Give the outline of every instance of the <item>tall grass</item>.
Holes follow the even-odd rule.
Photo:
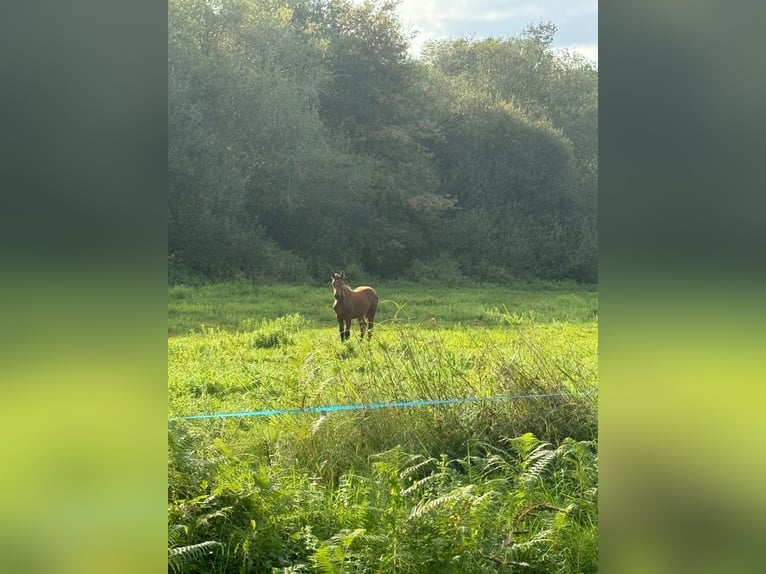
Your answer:
[[[462,295],[431,303],[436,310],[454,306],[450,320],[418,321],[402,312],[408,307],[400,305],[377,326],[373,341],[341,343],[325,309],[325,326],[293,310],[276,317],[241,317],[208,326],[192,325],[195,320],[171,315],[169,347],[169,416],[341,405],[373,405],[396,401],[466,398],[464,404],[399,408],[373,408],[317,414],[169,421],[169,562],[178,572],[506,572],[587,572],[596,570],[597,514],[596,321],[590,294],[552,292],[540,295],[536,313],[548,313],[541,322],[532,311],[512,312],[507,306],[485,309],[486,294]],[[253,294],[250,287],[231,293],[232,309]],[[187,297],[206,309],[212,302],[195,291]],[[475,327],[453,319],[482,315]],[[277,308],[266,296],[263,308]],[[212,300],[219,301],[222,292],[213,290]]]

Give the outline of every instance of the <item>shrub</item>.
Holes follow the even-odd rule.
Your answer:
[[[252,345],[257,348],[270,348],[289,345],[293,344],[293,335],[298,332],[307,325],[307,321],[299,314],[290,314],[278,318],[272,321],[263,321],[260,327],[255,331]]]
[[[407,269],[403,275],[404,279],[416,282],[435,283],[447,286],[464,284],[466,282],[466,278],[462,273],[458,264],[455,260],[445,255],[442,255],[425,262],[415,259]]]

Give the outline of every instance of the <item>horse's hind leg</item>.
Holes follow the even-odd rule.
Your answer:
[[[360,339],[364,339],[365,332],[367,326],[364,318],[360,318],[358,321],[360,330]]]

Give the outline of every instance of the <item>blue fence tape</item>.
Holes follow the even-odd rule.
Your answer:
[[[325,413],[329,412],[389,408],[405,408],[421,406],[490,402],[510,400],[552,397],[556,396],[589,395],[595,394],[595,391],[587,393],[564,393],[517,395],[502,395],[490,397],[469,397],[465,398],[407,401],[353,405],[320,406],[240,412],[227,413],[201,414],[169,418],[169,420],[183,420],[246,417],[262,417],[310,413]]]

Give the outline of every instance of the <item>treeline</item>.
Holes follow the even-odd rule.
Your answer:
[[[515,278],[570,279],[592,283],[597,277],[597,68],[577,55],[556,53],[551,47],[556,30],[550,23],[531,26],[519,37],[478,41],[462,39],[428,43],[419,60],[408,56],[408,34],[398,20],[396,0],[356,3],[346,0],[169,0],[168,92],[169,270],[171,283],[195,278],[220,279],[242,276],[258,280],[305,281],[328,277],[332,268],[385,278],[453,280],[466,276],[487,282]]]

